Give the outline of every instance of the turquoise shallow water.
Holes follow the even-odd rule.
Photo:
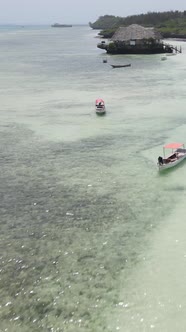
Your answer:
[[[157,171],[156,162],[164,143],[174,141],[186,142],[185,83],[186,64],[185,57],[186,44],[182,42],[171,42],[177,45],[182,45],[183,53],[161,62],[161,55],[145,56],[108,56],[108,63],[103,63],[104,54],[97,47],[96,32],[87,27],[75,27],[68,29],[34,28],[2,30],[0,34],[0,88],[1,98],[0,117],[1,159],[0,182],[1,208],[0,259],[0,331],[63,331],[67,332],[82,331],[90,332],[115,331],[185,331],[186,322],[185,307],[186,288],[184,283],[186,247],[184,236],[185,232],[185,183],[186,167],[184,163],[177,168],[160,176]],[[105,99],[107,112],[105,117],[96,117],[94,110],[94,101],[98,97]],[[131,62],[132,66],[114,71],[109,64]]]

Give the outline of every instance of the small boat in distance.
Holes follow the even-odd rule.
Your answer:
[[[100,98],[98,98],[97,100],[96,98],[95,104],[96,114],[102,115],[105,114],[106,111],[105,104],[104,100]]]
[[[161,59],[163,61],[167,60],[167,57],[166,56],[162,56]]]
[[[169,144],[168,144],[163,147],[163,151],[164,157],[159,156],[158,158],[158,162],[157,164],[160,172],[161,171],[170,168],[174,167],[186,158],[186,151],[185,147],[183,143],[171,143]],[[167,157],[165,155],[165,150],[167,149],[172,149],[172,154]]]
[[[127,64],[123,65],[112,65],[111,64],[112,68],[116,68],[129,67],[132,65],[130,64]]]
[[[72,27],[72,25],[64,24],[54,23],[56,24],[51,25],[51,27],[61,27],[59,28],[64,27],[62,28],[67,27]]]

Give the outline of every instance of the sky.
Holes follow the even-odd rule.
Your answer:
[[[111,15],[123,17],[130,15],[150,12],[154,11],[158,12],[173,10],[177,10],[181,11],[186,10],[186,3],[184,7],[185,0],[107,0],[0,0],[0,24],[51,24],[57,22],[67,24],[87,24],[90,22],[95,22],[100,16],[107,15]]]

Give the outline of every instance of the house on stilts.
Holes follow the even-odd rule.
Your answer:
[[[163,42],[162,37],[159,31],[152,27],[144,27],[137,24],[133,24],[125,27],[119,27],[117,31],[114,34],[111,39],[108,43],[102,42],[97,45],[98,48],[106,50],[110,54],[152,54],[165,53],[182,52],[176,48],[170,45]]]

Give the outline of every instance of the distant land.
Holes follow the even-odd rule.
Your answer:
[[[117,29],[122,26],[127,26],[133,24],[137,24],[141,25],[145,27],[155,27],[161,34],[165,38],[177,38],[186,39],[186,10],[182,12],[180,11],[154,12],[149,12],[145,14],[134,15],[125,17],[122,17],[110,15],[101,16],[93,23],[89,22],[89,26],[93,29],[97,29],[100,30],[99,35],[104,38],[111,38]]]
[[[63,24],[55,23],[50,26],[52,27],[62,28],[67,27],[72,27],[72,25],[67,24]]]

